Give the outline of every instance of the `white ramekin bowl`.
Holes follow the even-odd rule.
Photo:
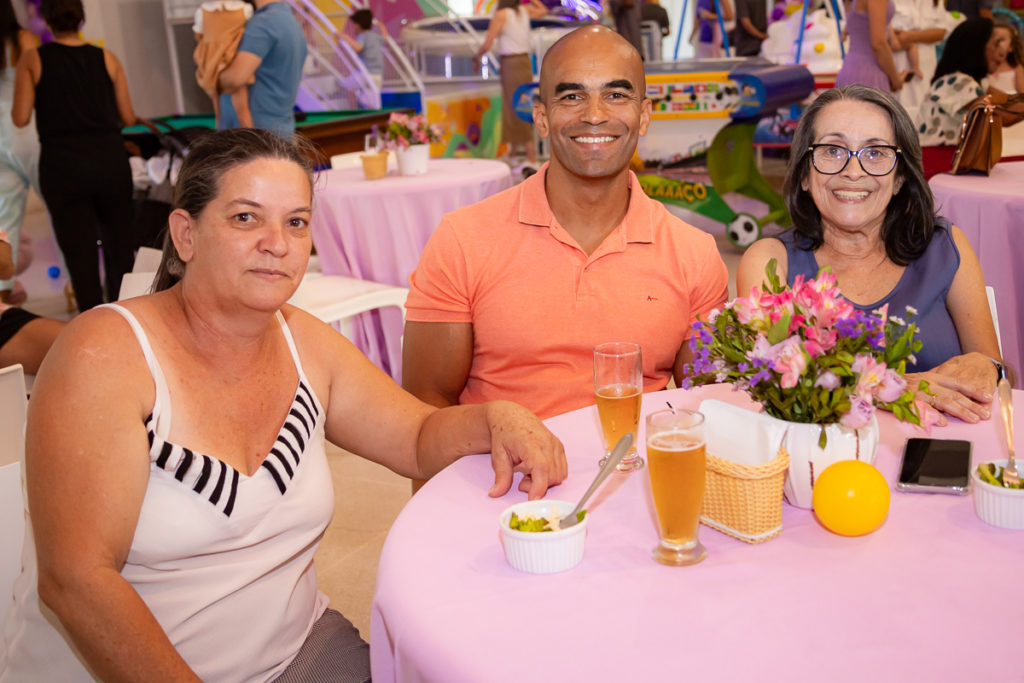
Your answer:
[[[976,467],[972,470],[972,495],[976,512],[981,519],[987,523],[1007,529],[1024,530],[1024,489],[1011,489],[990,484],[982,481]],[[1001,468],[1007,464],[1007,460],[992,461]]]
[[[526,532],[510,529],[509,524],[513,511],[520,516],[548,517],[553,514],[566,515],[576,506],[568,502],[556,500],[537,500],[515,504],[504,510],[499,517],[499,525],[506,559],[513,568],[526,572],[542,574],[560,572],[576,566],[583,558],[586,532],[589,515],[577,524],[567,529],[549,532]]]

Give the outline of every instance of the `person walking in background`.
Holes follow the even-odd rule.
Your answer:
[[[697,35],[696,54],[697,58],[716,58],[724,56],[721,28],[715,8],[714,0],[698,0],[696,4],[696,11],[697,21],[694,26],[694,31]],[[723,23],[732,22],[734,15],[731,0],[720,0],[718,4],[720,5]]]
[[[97,241],[101,241],[107,298],[116,300],[123,274],[132,268],[133,259],[131,171],[120,130],[136,122],[122,65],[111,51],[86,44],[78,35],[85,18],[81,0],[43,0],[42,14],[54,35],[54,41],[22,52],[17,68],[12,118],[16,127],[28,126],[34,108],[40,145],[39,180],[43,198],[50,213],[57,242],[63,253],[79,310],[84,311],[104,302],[104,288],[98,264]]]
[[[220,91],[218,81],[219,74],[230,64],[237,52],[248,20],[253,15],[253,6],[250,1],[234,0],[214,0],[202,4],[195,12],[193,29],[197,42],[193,57],[197,67],[196,78],[198,84],[212,100],[216,122],[220,123]],[[253,127],[249,103],[248,86],[243,86],[230,95],[232,105],[241,127]]]
[[[548,10],[540,0],[530,0],[529,5],[521,5],[518,0],[499,0],[497,9],[491,20],[484,40],[476,54],[478,60],[496,43],[500,59],[500,74],[502,89],[502,142],[509,144],[511,154],[518,148],[524,148],[529,168],[519,167],[523,171],[530,173],[536,170],[537,154],[533,138],[533,126],[515,115],[515,92],[521,85],[533,82],[533,71],[530,55],[532,49],[530,36],[531,20],[545,16]]]
[[[359,56],[376,87],[379,92],[383,84],[384,48],[387,31],[383,23],[375,20],[371,10],[364,8],[353,13],[350,18],[357,31],[357,36],[353,38],[345,33],[339,33],[340,38],[344,40]],[[379,34],[371,31],[375,23],[381,29]],[[372,108],[367,103],[359,102],[365,108]]]
[[[761,44],[767,37],[767,12],[764,0],[736,0],[736,26],[734,34],[735,50],[735,56],[755,56],[760,54]]]
[[[849,48],[835,82],[836,87],[856,84],[867,85],[878,89],[896,93],[903,87],[904,81],[910,70],[898,71],[895,65],[889,39],[889,24],[895,12],[893,0],[851,0],[846,3],[847,15],[847,30],[849,37]]]
[[[295,122],[293,113],[307,50],[306,42],[300,26],[291,9],[283,0],[255,0],[256,11],[247,24],[237,53],[227,68],[221,72],[218,80],[222,92],[220,129],[239,127],[240,123],[231,103],[231,95],[249,85],[249,104],[254,127],[271,130],[284,137],[290,137],[294,134]]]
[[[25,294],[16,294],[14,274],[18,264],[18,250],[28,191],[31,184],[39,194],[38,179],[39,144],[36,137],[31,131],[22,131],[14,127],[10,117],[4,115],[0,120],[0,231],[5,231],[12,255],[11,274],[0,277],[0,303],[21,303]],[[36,47],[35,37],[19,25],[10,0],[0,0],[0,110],[11,112],[14,96],[16,66],[22,52]]]
[[[641,37],[641,9],[638,0],[608,0],[611,13],[614,19],[617,32],[633,45],[637,52],[643,55],[643,49]]]

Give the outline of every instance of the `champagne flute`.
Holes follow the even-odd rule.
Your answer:
[[[705,462],[704,416],[699,412],[681,409],[656,411],[646,417],[646,433],[648,472],[659,524],[660,544],[652,551],[653,558],[659,563],[675,566],[694,564],[706,558],[706,550],[698,540],[699,520],[705,486]]]
[[[631,433],[634,437],[633,444],[617,466],[618,471],[631,471],[643,467],[643,461],[637,453],[636,440],[641,404],[643,377],[641,349],[640,345],[628,342],[611,342],[598,345],[594,350],[594,381],[597,407],[605,443],[605,456],[599,463],[603,465],[613,448],[624,435]]]

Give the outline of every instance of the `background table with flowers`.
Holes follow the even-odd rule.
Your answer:
[[[316,189],[316,202],[311,225],[313,239],[325,275],[342,275],[405,287],[424,247],[444,215],[461,207],[477,202],[512,186],[512,178],[508,165],[500,161],[481,159],[430,159],[427,174],[414,176],[392,175],[380,180],[366,181],[361,168],[335,169],[322,173]],[[353,326],[356,345],[374,362],[400,382],[402,322],[398,310],[392,309],[362,314]]]
[[[527,681],[876,681],[1020,681],[1020,659],[997,654],[1018,651],[1021,621],[1019,601],[1001,599],[1000,586],[1019,583],[1024,533],[988,526],[975,515],[970,497],[893,492],[887,521],[873,534],[852,538],[836,536],[818,524],[812,511],[784,505],[782,535],[759,545],[748,545],[703,526],[700,534],[709,556],[699,565],[677,569],[656,564],[649,555],[658,538],[646,471],[613,475],[591,502],[586,554],[580,566],[558,575],[530,575],[513,570],[504,559],[497,528],[499,512],[526,495],[515,490],[496,500],[485,495],[494,480],[487,457],[468,457],[443,471],[413,497],[393,526],[382,553],[371,621],[371,653],[374,681],[512,682]],[[595,408],[589,407],[546,421],[566,447],[570,477],[547,497],[572,501],[580,497],[595,473],[602,448]],[[666,407],[697,408],[703,399],[712,398],[757,408],[746,396],[724,384],[644,395],[643,413]],[[933,429],[932,437],[971,439],[976,462],[1004,457],[998,419],[971,426],[953,419],[948,427]],[[905,438],[921,431],[882,411],[876,464],[892,488]],[[1024,411],[1017,411],[1016,432],[1024,430]]]

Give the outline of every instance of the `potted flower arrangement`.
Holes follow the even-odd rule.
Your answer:
[[[704,321],[696,322],[690,344],[694,359],[686,368],[684,387],[728,381],[763,405],[765,414],[789,423],[784,444],[791,457],[785,492],[791,503],[809,508],[814,476],[834,461],[857,458],[873,462],[877,436],[876,408],[890,409],[898,419],[921,425],[923,407],[917,402],[903,377],[907,360],[922,347],[915,337],[916,324],[887,313],[887,307],[868,313],[856,309],[840,294],[833,272],[824,268],[813,281],[797,276],[791,289],[782,285],[776,275],[774,258],[766,268],[767,282],[763,288],[754,288],[749,297],[738,297]]]
[[[426,173],[429,156],[429,144],[442,141],[443,131],[441,126],[428,124],[424,115],[409,115],[396,112],[392,112],[382,135],[385,144],[388,148],[396,150],[401,175],[413,175]]]

